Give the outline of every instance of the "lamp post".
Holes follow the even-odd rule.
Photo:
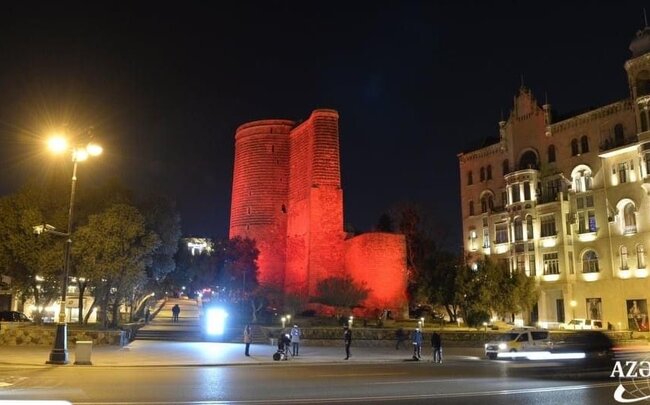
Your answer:
[[[58,136],[49,140],[48,144],[51,150],[56,153],[61,153],[67,151],[71,152],[73,165],[67,227],[67,232],[59,234],[67,237],[64,250],[64,261],[63,278],[59,316],[53,348],[50,354],[47,364],[69,364],[67,346],[67,340],[66,305],[70,260],[70,253],[72,242],[72,233],[74,206],[74,202],[76,187],[78,162],[87,160],[89,156],[96,156],[102,153],[102,147],[91,142],[84,147],[77,147],[69,148],[67,142],[64,138]]]
[[[281,319],[282,325],[283,330],[286,326],[286,317],[283,316]]]
[[[571,300],[570,303],[571,308],[572,306],[572,319],[574,330],[576,329],[575,316],[575,309],[577,305],[577,303],[575,300]]]

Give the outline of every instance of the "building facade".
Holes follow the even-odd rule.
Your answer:
[[[237,129],[235,137],[235,154],[230,226],[230,237],[240,236],[254,239],[260,252],[258,260],[260,283],[280,286],[286,293],[315,296],[318,282],[330,276],[350,276],[371,288],[370,298],[365,303],[366,307],[402,310],[406,303],[406,252],[404,236],[395,234],[363,235],[349,239],[344,231],[344,220],[339,147],[338,111],[319,108],[308,119],[300,123],[286,120],[264,120],[247,123]]]
[[[532,313],[523,316],[527,322],[563,322],[573,318],[601,319],[615,329],[648,330],[648,302],[650,298],[650,282],[647,265],[647,251],[650,247],[650,85],[650,27],[637,33],[630,46],[633,55],[625,64],[629,86],[629,98],[566,118],[554,117],[550,104],[540,105],[530,91],[522,86],[514,100],[514,105],[507,120],[499,122],[499,137],[480,149],[459,154],[464,244],[465,253],[471,262],[487,256],[506,263],[510,270],[523,272],[536,279],[541,295]]]

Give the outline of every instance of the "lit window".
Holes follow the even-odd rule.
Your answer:
[[[546,237],[558,235],[557,234],[555,219],[554,215],[548,215],[541,218],[541,237]]]
[[[640,244],[641,245],[637,245],[637,264],[639,269],[643,269],[646,267],[645,262],[645,255],[644,246]]]
[[[624,230],[624,234],[633,234],[637,232],[636,221],[636,214],[634,205],[631,203],[627,203],[623,210]]]
[[[620,269],[623,270],[627,270],[629,269],[628,264],[628,252],[626,247],[621,245],[620,250]]]
[[[533,229],[533,221],[532,216],[528,215],[526,219],[527,236],[527,240],[531,240],[531,242],[534,238]]]
[[[599,268],[598,257],[595,251],[591,250],[587,250],[583,255],[583,273],[592,273],[599,272]]]
[[[560,274],[559,267],[558,252],[548,253],[543,254],[544,275]]]
[[[521,218],[516,218],[514,222],[514,229],[515,241],[519,241],[523,240],[523,222]]]
[[[485,249],[489,249],[490,247],[489,229],[488,227],[484,227],[483,230],[483,248]]]
[[[499,223],[501,224],[496,224],[495,229],[495,242],[498,244],[503,243],[507,243],[508,241],[508,227],[506,223]]]

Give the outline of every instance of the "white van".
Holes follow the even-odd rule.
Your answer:
[[[567,323],[563,323],[559,325],[559,329],[566,330],[603,330],[603,323],[601,320],[585,319],[578,318],[574,319]]]
[[[508,331],[502,334],[498,335],[496,339],[485,344],[485,355],[490,359],[496,359],[499,353],[510,353],[536,351],[549,350],[552,346],[549,331],[544,329],[533,329],[519,328]]]

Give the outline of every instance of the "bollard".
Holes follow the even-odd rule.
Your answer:
[[[75,360],[74,365],[92,365],[91,359],[92,349],[92,341],[77,341],[75,351]]]

